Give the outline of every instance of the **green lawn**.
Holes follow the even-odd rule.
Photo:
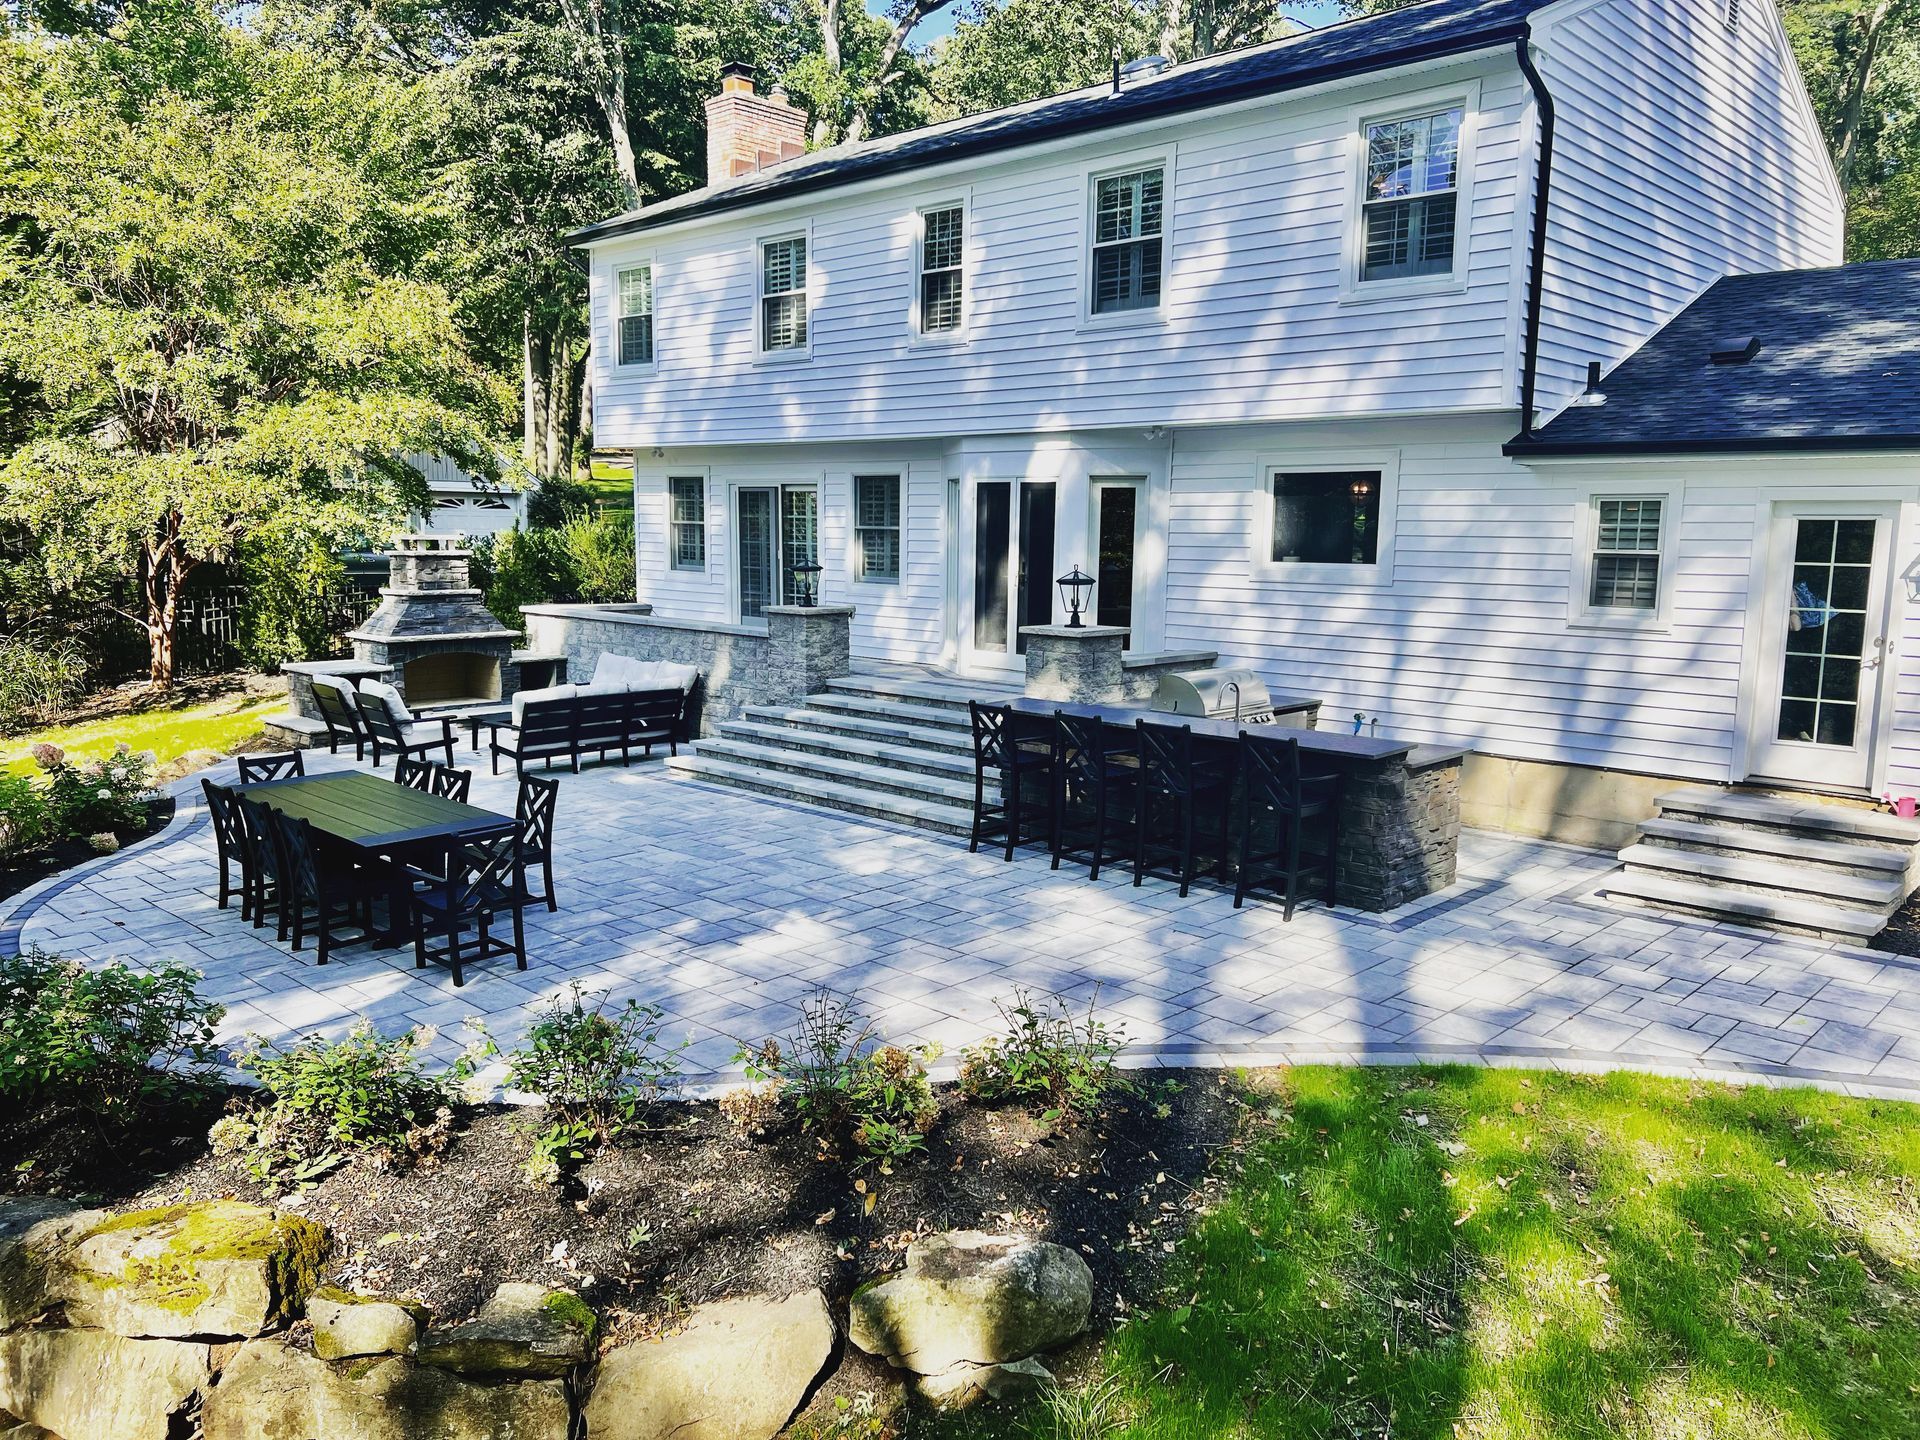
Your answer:
[[[633,473],[631,465],[615,465],[596,460],[592,466],[592,480],[582,484],[596,504],[615,509],[631,509],[633,505]]]
[[[79,757],[101,757],[110,753],[117,742],[126,741],[135,751],[152,750],[162,765],[193,749],[227,753],[259,733],[267,716],[286,707],[285,697],[259,697],[239,691],[209,701],[156,707],[134,714],[49,729],[0,741],[0,764],[13,771],[33,768],[28,753],[33,743],[48,741]]]
[[[1618,1440],[1868,1440],[1920,1436],[1920,1108],[1805,1091],[1776,1092],[1622,1076],[1600,1079],[1513,1071],[1306,1069],[1287,1073],[1274,1093],[1252,1095],[1250,1142],[1224,1162],[1233,1181],[1226,1200],[1183,1243],[1167,1307],[1122,1329],[1105,1348],[1102,1384],[1076,1388],[1019,1422],[961,1421],[950,1434],[1173,1440],[1363,1437],[1398,1440]]]

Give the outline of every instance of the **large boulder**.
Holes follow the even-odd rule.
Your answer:
[[[922,1399],[940,1410],[963,1410],[989,1400],[999,1401],[1030,1396],[1055,1384],[1054,1375],[1036,1359],[1028,1358],[998,1364],[982,1365],[962,1364],[937,1374],[915,1377],[915,1389]]]
[[[217,1200],[136,1212],[99,1221],[73,1239],[61,1257],[59,1283],[70,1324],[97,1327],[130,1337],[217,1336],[239,1338],[256,1336],[298,1314],[313,1285],[329,1244],[326,1230],[314,1221],[235,1201]]]
[[[1019,1237],[960,1231],[924,1237],[909,1248],[904,1272],[855,1293],[851,1305],[849,1337],[861,1349],[921,1375],[936,1375],[960,1365],[990,1365],[1025,1358],[1074,1338],[1087,1328],[1092,1306],[1092,1275],[1082,1257],[1059,1245]]]
[[[136,1340],[92,1329],[31,1329],[0,1335],[0,1410],[55,1433],[64,1440],[164,1440],[183,1432],[175,1426],[208,1381],[211,1367],[210,1346],[171,1340]]]
[[[305,1311],[312,1326],[314,1351],[321,1359],[331,1361],[374,1355],[410,1353],[429,1318],[427,1308],[416,1299],[393,1300],[359,1296],[332,1286],[324,1286],[309,1297]]]
[[[56,1260],[73,1238],[104,1218],[104,1212],[82,1209],[66,1201],[45,1197],[0,1197],[0,1332],[27,1323],[59,1302]]]
[[[567,1440],[571,1412],[562,1383],[550,1380],[489,1385],[476,1383],[390,1355],[331,1365],[273,1338],[246,1342],[225,1366],[219,1384],[208,1393],[203,1416],[203,1440]]]
[[[449,1328],[428,1330],[418,1343],[417,1354],[421,1363],[466,1374],[560,1376],[593,1357],[598,1329],[597,1315],[572,1292],[517,1281],[500,1285],[475,1319]]]
[[[592,1440],[769,1440],[792,1416],[832,1353],[835,1331],[823,1295],[817,1289],[777,1301],[754,1296],[697,1306],[684,1329],[658,1339],[620,1346],[604,1356],[584,1416]]]

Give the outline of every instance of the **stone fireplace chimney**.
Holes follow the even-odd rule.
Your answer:
[[[804,154],[807,114],[791,104],[778,86],[767,96],[756,95],[753,67],[736,61],[722,68],[722,93],[705,101],[707,124],[707,182],[714,187],[750,175],[766,166]]]

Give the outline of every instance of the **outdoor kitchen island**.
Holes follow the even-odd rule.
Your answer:
[[[1466,750],[1278,725],[1255,726],[1134,707],[1050,700],[1028,696],[1007,702],[1017,714],[1049,718],[1058,710],[1099,719],[1111,726],[1130,729],[1139,721],[1192,728],[1196,751],[1231,752],[1242,729],[1299,739],[1303,765],[1341,773],[1336,881],[1340,908],[1389,911],[1445,888],[1455,882],[1460,824],[1460,776]]]

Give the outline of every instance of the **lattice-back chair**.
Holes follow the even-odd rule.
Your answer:
[[[557,910],[553,877],[554,824],[560,785],[559,780],[537,776],[524,776],[520,778],[516,812],[516,823],[521,843],[521,875],[519,884],[528,901],[544,901],[550,913]],[[526,870],[537,865],[541,872],[543,889],[535,894],[526,883]]]
[[[358,700],[360,712],[367,729],[372,749],[372,763],[376,769],[383,763],[385,752],[409,759],[442,751],[449,768],[453,763],[453,739],[451,718],[442,716],[437,722],[415,722],[410,715],[396,714],[386,696],[371,690],[361,690]]]
[[[974,759],[974,802],[969,849],[977,853],[982,839],[998,833],[1004,836],[1004,859],[1011,861],[1015,848],[1028,838],[1023,824],[1026,801],[1023,782],[1029,777],[1046,779],[1051,794],[1052,747],[1025,742],[1017,731],[1015,713],[1007,706],[987,705],[968,699]],[[1001,795],[997,804],[988,801],[987,786],[990,773],[998,783]],[[1047,832],[1051,835],[1051,815]]]
[[[240,897],[242,919],[251,917],[251,891],[248,878],[249,851],[236,795],[229,789],[202,777],[203,792],[216,844],[219,871],[218,908],[225,909],[236,894]],[[240,877],[237,886],[232,877],[235,869]]]
[[[283,919],[291,934],[291,947],[296,953],[303,948],[311,916],[318,964],[326,965],[335,946],[370,940],[373,932],[372,907],[375,899],[388,893],[388,880],[371,869],[361,869],[323,853],[317,845],[308,820],[268,811],[278,833],[283,869]]]
[[[272,813],[266,806],[244,793],[235,792],[234,801],[239,820],[244,859],[243,867],[245,892],[243,911],[255,929],[263,928],[267,911],[272,910],[277,914],[277,938],[284,940],[288,933],[280,838]]]
[[[1324,839],[1324,853],[1317,855],[1312,869],[1321,872],[1325,901],[1331,909],[1337,901],[1338,824],[1341,778],[1338,772],[1306,769],[1298,737],[1255,734],[1244,730],[1240,734],[1238,780],[1240,789],[1239,866],[1234,902],[1238,909],[1250,892],[1266,882],[1278,884],[1284,902],[1283,919],[1290,921],[1299,895],[1309,820],[1325,820],[1315,828]],[[1272,843],[1263,845],[1258,837],[1263,828],[1271,829]]]
[[[1216,816],[1217,866],[1224,866],[1230,829],[1230,775],[1196,758],[1191,725],[1176,726],[1144,720],[1136,721],[1141,776],[1136,795],[1136,825],[1133,884],[1138,886],[1149,869],[1168,863],[1179,878],[1179,894],[1185,898],[1196,875],[1195,834],[1202,810]]]
[[[424,761],[402,756],[396,759],[394,778],[396,783],[442,798],[464,803],[469,802],[473,775],[471,771],[458,769],[430,761]]]
[[[326,727],[329,752],[337,754],[342,743],[351,743],[356,761],[363,759],[369,737],[351,681],[338,677],[313,676],[310,682],[315,704]]]
[[[1056,710],[1053,719],[1052,757],[1054,790],[1051,848],[1053,869],[1057,870],[1064,854],[1090,856],[1090,879],[1098,880],[1104,861],[1125,854],[1125,834],[1134,809],[1134,791],[1140,772],[1135,734],[1110,727],[1100,719]],[[1123,847],[1116,852],[1109,849],[1109,834]]]
[[[240,756],[238,762],[239,783],[250,784],[288,778],[297,778],[306,776],[303,750]]]
[[[424,968],[430,960],[450,968],[456,988],[464,984],[464,965],[511,954],[519,971],[527,970],[523,914],[526,897],[517,879],[523,869],[517,831],[503,831],[498,835],[466,844],[451,854],[445,876],[410,868],[407,875],[414,881],[413,901],[416,968]],[[502,915],[510,917],[511,939],[495,935],[492,928]],[[477,932],[471,941],[464,940],[464,932],[471,927]]]

